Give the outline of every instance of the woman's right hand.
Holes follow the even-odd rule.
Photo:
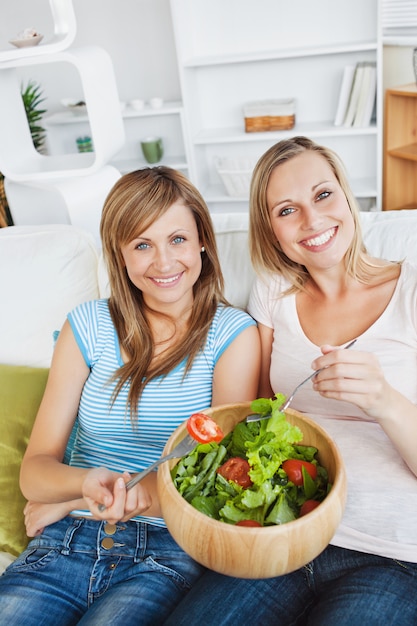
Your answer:
[[[136,515],[143,514],[152,506],[152,497],[148,490],[144,485],[139,483],[129,490],[126,489],[126,484],[132,477],[128,472],[124,472],[122,475],[102,467],[90,470],[87,474],[82,485],[82,493],[86,503],[92,514],[95,519],[102,519],[114,524],[120,521],[127,521]],[[101,512],[99,509],[100,504],[104,505],[105,509]]]

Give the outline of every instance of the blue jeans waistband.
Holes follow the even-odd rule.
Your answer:
[[[42,534],[31,541],[28,548],[37,548],[58,549],[63,555],[72,552],[90,553],[99,556],[99,554],[133,558],[136,562],[143,558],[154,542],[158,542],[161,537],[169,534],[167,530],[147,523],[134,521],[120,522],[116,524],[70,515],[61,520],[45,528]]]

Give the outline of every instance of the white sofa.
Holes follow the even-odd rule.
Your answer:
[[[23,497],[18,488],[18,470],[21,457],[44,386],[53,348],[53,332],[61,327],[67,312],[79,302],[108,295],[108,286],[103,261],[92,236],[72,226],[71,225],[17,226],[0,229],[0,333],[0,487],[2,494],[0,509],[0,572],[26,542],[22,522]],[[253,277],[247,246],[248,217],[246,213],[213,214],[221,260],[226,282],[226,295],[234,305],[245,307]],[[417,211],[404,211],[362,213],[362,221],[366,244],[374,255],[396,260],[407,257],[417,265]]]

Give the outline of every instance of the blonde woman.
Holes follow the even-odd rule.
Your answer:
[[[259,395],[268,397],[277,392],[289,395],[298,383],[318,368],[323,368],[310,385],[303,386],[293,400],[292,407],[311,416],[332,435],[342,453],[348,474],[348,495],[345,516],[330,545],[315,560],[299,570],[279,578],[263,580],[239,580],[206,572],[172,616],[170,624],[195,623],[197,613],[210,616],[210,625],[236,625],[243,621],[256,624],[327,626],[379,626],[383,624],[417,625],[417,269],[406,262],[396,263],[371,257],[366,251],[361,236],[358,208],[339,158],[332,151],[304,137],[295,137],[273,145],[258,161],[252,177],[250,201],[250,251],[258,277],[250,297],[249,311],[258,322],[262,347],[262,362]],[[357,343],[349,350],[340,349],[355,338]]]
[[[125,482],[158,458],[171,432],[193,413],[212,405],[252,399],[256,396],[260,359],[258,328],[248,313],[229,307],[222,294],[223,282],[210,215],[200,194],[183,174],[162,166],[128,173],[116,183],[105,202],[101,223],[101,236],[110,280],[111,298],[82,304],[70,312],[57,341],[48,383],[21,469],[21,488],[30,502],[26,512],[28,526],[39,525],[32,534],[40,533],[0,578],[0,615],[10,625],[130,624],[153,625],[162,623],[204,570],[183,552],[170,536],[161,517],[154,472],[127,492]],[[62,461],[76,419],[78,427],[68,466]]]

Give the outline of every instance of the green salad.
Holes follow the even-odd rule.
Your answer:
[[[251,410],[262,415],[271,414],[271,418],[251,423],[239,422],[233,430],[218,443],[214,442],[199,444],[172,469],[171,475],[178,492],[196,509],[214,519],[231,524],[254,526],[265,526],[285,523],[296,519],[316,507],[326,496],[330,488],[325,468],[320,466],[316,458],[318,451],[315,447],[301,445],[302,433],[299,428],[290,424],[283,413],[278,410],[286,398],[278,393],[273,400],[261,398],[252,402]]]

